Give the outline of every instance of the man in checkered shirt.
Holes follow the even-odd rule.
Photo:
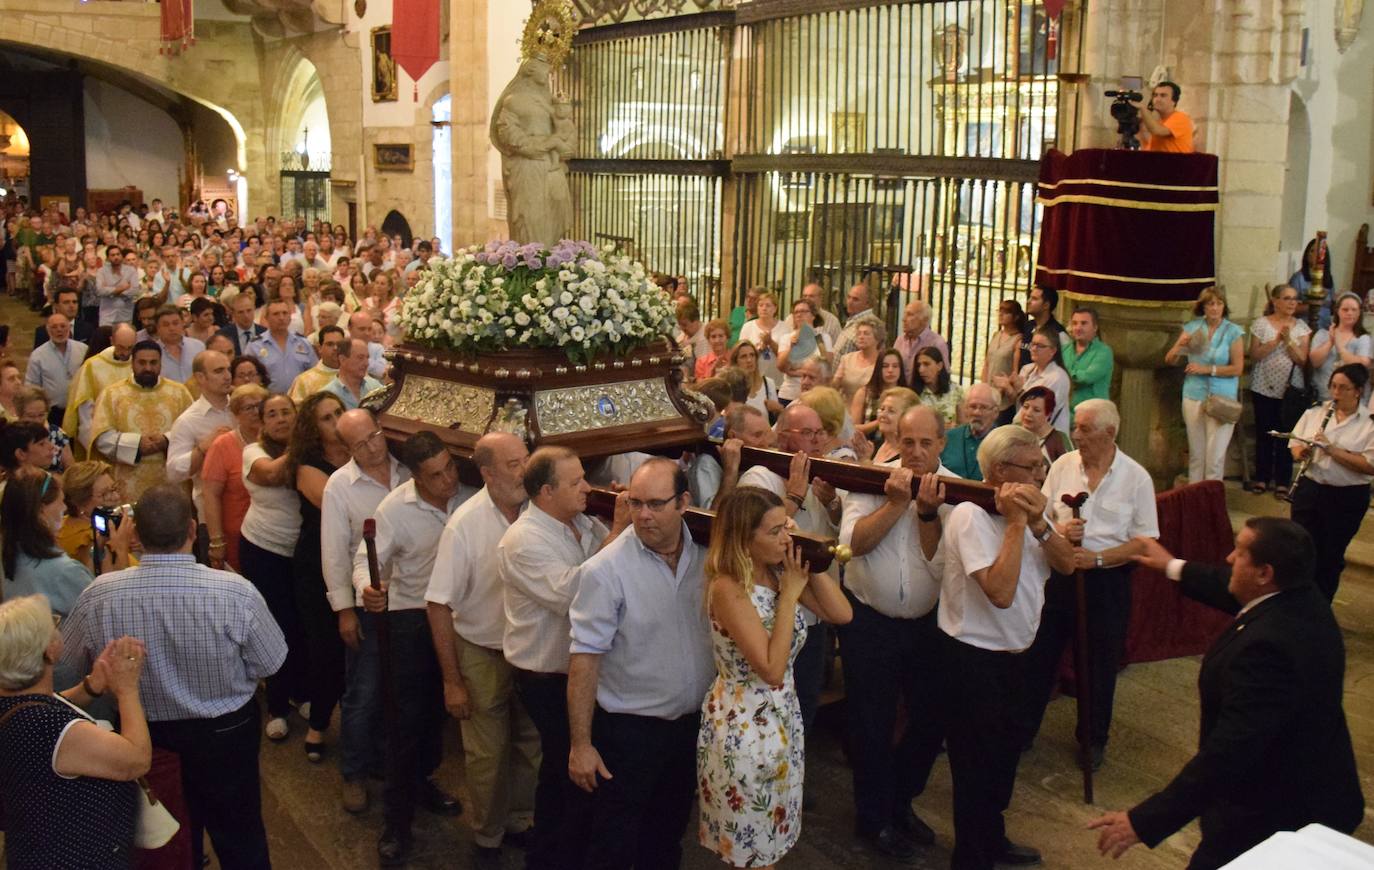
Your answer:
[[[222,868],[267,868],[271,865],[261,810],[259,767],[260,710],[254,696],[258,681],[278,671],[286,656],[286,642],[260,594],[247,580],[233,573],[198,565],[190,553],[195,531],[191,500],[180,485],[164,484],[146,490],[137,504],[133,521],[144,552],[139,567],[102,575],[82,592],[73,611],[63,623],[64,649],[62,662],[87,669],[110,639],[128,635],[144,641],[148,655],[140,688],[154,746],[179,753],[184,794],[191,818],[194,867],[201,866],[203,834],[207,829]]]

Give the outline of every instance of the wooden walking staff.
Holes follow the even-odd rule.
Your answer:
[[[1076,567],[1074,575],[1076,604],[1076,628],[1074,641],[1075,655],[1075,679],[1077,699],[1077,720],[1078,758],[1083,777],[1084,803],[1093,804],[1092,756],[1091,747],[1091,693],[1089,675],[1086,586],[1084,570]],[[1061,501],[1072,510],[1073,519],[1081,519],[1081,510],[1088,498],[1088,492],[1081,492],[1076,495],[1062,494]]]
[[[376,623],[383,702],[384,719],[389,734],[393,732],[396,719],[396,708],[391,677],[391,651],[389,635],[389,605],[378,617]],[[376,534],[376,521],[370,517],[364,520],[363,539],[365,545],[370,585],[373,590],[381,590],[380,570],[377,555],[375,538]]]

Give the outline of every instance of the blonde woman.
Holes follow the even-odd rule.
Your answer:
[[[771,867],[792,849],[800,835],[805,753],[801,711],[793,680],[793,661],[804,643],[807,631],[800,607],[804,606],[831,624],[848,624],[853,612],[835,580],[826,574],[812,574],[788,535],[786,513],[778,496],[756,487],[741,487],[720,502],[705,566],[709,579],[707,607],[718,674],[704,701],[698,743],[700,843],[733,867]]]
[[[729,365],[743,373],[748,380],[749,394],[745,404],[755,407],[772,419],[781,413],[783,407],[778,398],[778,390],[772,379],[764,375],[759,367],[759,352],[752,343],[742,341],[731,350],[729,357]]]
[[[759,351],[759,366],[765,377],[776,378],[780,376],[778,365],[781,341],[793,332],[792,326],[778,319],[779,304],[776,296],[770,292],[760,292],[755,301],[755,310],[758,316],[742,325],[739,334],[739,340],[753,344]]]
[[[840,390],[847,402],[870,381],[885,339],[885,329],[878,317],[861,318],[855,328],[854,337],[856,350],[841,355],[831,385]]]
[[[877,416],[876,449],[873,442],[866,438],[861,443],[855,438],[854,444],[858,451],[858,459],[865,464],[886,464],[899,458],[898,425],[903,413],[920,402],[920,397],[908,387],[893,387],[885,390],[879,397]]]

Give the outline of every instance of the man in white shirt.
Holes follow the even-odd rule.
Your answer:
[[[192,481],[192,498],[198,514],[202,516],[202,502],[203,482],[200,474],[207,451],[218,436],[233,429],[238,424],[229,409],[229,394],[232,389],[232,375],[229,359],[219,352],[206,350],[198,354],[193,363],[193,377],[201,395],[176,420],[169,433],[166,475],[167,482]]]
[[[1142,551],[1138,537],[1157,538],[1159,534],[1154,486],[1148,472],[1115,445],[1120,416],[1114,404],[1104,399],[1090,399],[1080,403],[1074,413],[1073,441],[1078,449],[1062,455],[1051,467],[1042,489],[1049,502],[1048,516],[1062,535],[1075,544],[1075,567],[1086,572],[1088,657],[1090,667],[1092,764],[1096,770],[1103,762],[1112,714],[1115,685],[1130,619],[1132,558]],[[1074,577],[1067,572],[1053,576],[1046,590],[1046,604],[1036,641],[1028,656],[1026,728],[1028,741],[1038,732],[1062,651],[1075,633],[1077,616]],[[1078,521],[1062,498],[1088,492]]]
[[[87,345],[71,338],[71,322],[65,314],[55,311],[46,320],[48,340],[34,348],[29,357],[24,381],[42,389],[47,396],[50,408],[50,420],[60,423],[65,412],[71,380],[79,370],[86,356]]]
[[[880,853],[902,861],[915,859],[916,846],[934,844],[934,832],[912,811],[911,800],[922,792],[944,737],[938,685],[938,633],[936,612],[944,561],[941,539],[942,519],[953,507],[945,505],[936,475],[953,476],[940,463],[945,425],[935,410],[918,404],[899,419],[899,457],[892,466],[883,496],[852,492],[845,495],[839,541],[850,546],[854,557],[846,566],[844,585],[853,611],[852,623],[839,628],[854,786],[857,835]],[[903,700],[908,716],[905,730],[895,746],[892,742],[899,699]],[[915,499],[911,493],[918,482],[921,490]]]
[[[584,514],[589,487],[578,455],[563,447],[542,447],[530,456],[522,481],[530,502],[525,511],[504,534],[498,547],[498,565],[504,591],[505,628],[502,643],[506,659],[516,670],[516,691],[539,732],[542,756],[535,796],[535,834],[527,855],[527,870],[563,867],[564,849],[585,835],[572,811],[574,797],[567,772],[570,743],[567,697],[570,623],[568,610],[578,588],[583,563],[609,539],[606,525]]]
[[[532,827],[535,789],[540,758],[538,731],[515,694],[513,669],[503,656],[504,593],[499,574],[497,547],[502,537],[519,516],[527,499],[522,480],[529,454],[524,442],[514,434],[495,432],[484,434],[475,444],[472,458],[485,486],[453,513],[444,529],[426,595],[430,625],[442,677],[445,708],[460,724],[465,760],[466,785],[472,800],[475,864],[499,867],[501,842],[509,836],[517,840]]]
[[[385,376],[389,364],[384,357],[384,347],[381,343],[372,341],[371,337],[373,321],[371,316],[368,312],[359,310],[350,314],[348,321],[348,333],[350,338],[367,342],[369,359],[367,373],[371,377],[379,379]]]
[[[391,673],[381,675],[391,685],[395,708],[394,728],[385,734],[386,767],[384,829],[377,846],[381,866],[399,866],[407,860],[412,844],[412,824],[416,803],[437,814],[458,815],[462,806],[430,778],[441,762],[443,705],[441,681],[430,630],[424,597],[432,573],[439,539],[450,514],[472,493],[459,485],[457,467],[445,444],[433,433],[425,430],[406,439],[398,453],[413,477],[382,499],[375,511],[377,564],[381,575],[381,589],[371,587],[365,543],[360,545],[354,556],[353,584],[368,611],[388,620]]]
[[[581,582],[570,611],[572,638],[568,690],[571,747],[567,770],[574,784],[585,791],[589,817],[583,867],[677,867],[696,788],[696,753],[702,702],[715,677],[710,628],[705,609],[705,549],[693,541],[682,516],[690,501],[684,470],[673,460],[657,456],[643,463],[630,479],[626,502],[633,525],[584,564]]]
[[[978,457],[985,481],[997,489],[997,515],[970,501],[959,504],[943,519],[944,564],[938,609],[946,723],[946,742],[955,794],[953,867],[992,870],[995,864],[1029,865],[1041,862],[1038,851],[1008,840],[1003,814],[1011,799],[1023,732],[1016,717],[1023,693],[1024,652],[1034,642],[1051,567],[1060,571],[1073,570],[1073,548],[1044,517],[1046,498],[1034,484],[1041,463],[1038,437],[1022,427],[1011,425],[995,428],[980,446]]]
[[[827,335],[833,348],[840,335],[842,328],[839,318],[825,307],[827,300],[827,294],[824,288],[814,282],[804,286],[801,297],[811,302],[816,311],[816,320],[814,327],[817,331]]]
[[[353,458],[330,476],[323,493],[321,505],[321,557],[326,596],[339,621],[339,631],[346,647],[345,690],[340,706],[340,771],[343,778],[342,803],[345,810],[355,814],[365,811],[369,802],[366,779],[382,770],[379,744],[381,701],[376,616],[358,610],[353,582],[353,556],[362,540],[364,520],[373,516],[383,497],[409,478],[409,471],[390,454],[385,437],[372,412],[363,408],[341,413],[335,428]]]
[[[95,275],[95,294],[99,301],[99,315],[98,322],[100,326],[111,326],[131,321],[134,301],[139,294],[139,282],[136,268],[124,264],[122,252],[118,247],[110,246],[106,253],[106,263]]]
[[[206,349],[204,343],[197,339],[186,335],[181,310],[174,305],[164,305],[157,310],[155,326],[157,340],[162,349],[162,377],[184,384],[190,383],[194,373],[193,368],[195,358]]]
[[[690,379],[692,375],[695,360],[709,355],[711,351],[697,303],[690,299],[683,299],[677,304],[676,317],[679,332],[676,338],[682,352],[687,358],[684,364]]]
[[[303,269],[315,269],[323,272],[329,269],[329,265],[325,260],[321,258],[318,244],[312,240],[308,240],[301,245],[302,255],[300,259]]]

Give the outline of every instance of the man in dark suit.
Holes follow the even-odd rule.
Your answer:
[[[1349,834],[1362,821],[1364,805],[1342,702],[1345,656],[1342,638],[1329,604],[1313,584],[1314,546],[1307,532],[1290,520],[1255,516],[1238,535],[1226,569],[1176,560],[1153,540],[1136,560],[1180,582],[1185,595],[1238,616],[1205,654],[1200,671],[1201,731],[1199,751],[1167,787],[1127,812],[1109,812],[1089,825],[1100,830],[1099,851],[1117,857],[1139,841],[1151,848],[1199,816],[1203,837],[1187,870],[1214,870],[1279,831],[1291,831],[1316,822]]]
[[[91,323],[78,318],[80,295],[79,290],[63,288],[57,291],[55,301],[44,314],[45,319],[53,313],[61,313],[66,315],[72,326],[71,338],[90,346],[97,328]],[[34,346],[36,348],[49,340],[46,325],[40,325],[35,329]]]
[[[233,342],[235,355],[242,355],[247,344],[267,331],[265,327],[254,322],[255,308],[255,300],[252,292],[242,292],[233,299],[230,305],[231,322],[219,331]]]

